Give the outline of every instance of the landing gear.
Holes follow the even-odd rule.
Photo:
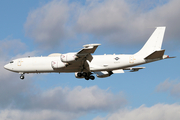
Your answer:
[[[84,77],[86,78],[84,79],[89,80],[89,77],[87,76]]]
[[[24,73],[20,72],[18,73],[22,75],[19,76],[21,77],[19,78],[23,80],[25,77],[24,78]]]
[[[93,80],[96,78],[93,76],[86,76],[85,79],[88,80],[90,79]]]
[[[83,77],[87,80],[92,79],[90,80],[94,80],[96,78],[90,74],[93,74],[89,72],[89,73],[84,72],[82,73],[78,72],[80,73],[77,73],[78,78],[79,77]]]
[[[21,74],[20,79],[24,80],[22,79],[24,79],[24,74]]]
[[[96,78],[93,76],[88,77],[92,80],[94,80]]]
[[[79,77],[82,77],[84,75],[81,73],[77,73],[78,78]]]
[[[86,77],[87,76],[89,75],[85,72],[83,72],[82,75]]]

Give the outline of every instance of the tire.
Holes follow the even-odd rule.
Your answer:
[[[94,76],[90,76],[90,79],[93,80],[96,78]]]
[[[20,79],[22,79],[23,81],[24,77],[23,74],[22,76],[21,74]]]
[[[82,73],[77,73],[78,78],[79,77],[82,77]]]
[[[85,78],[87,75],[87,74],[88,73],[84,72],[82,73]]]
[[[87,76],[84,78],[87,80],[89,80],[89,77]]]

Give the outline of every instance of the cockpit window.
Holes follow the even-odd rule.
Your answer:
[[[15,62],[13,61],[9,62],[11,63]]]

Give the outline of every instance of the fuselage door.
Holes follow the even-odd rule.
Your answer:
[[[20,58],[17,63],[18,66],[22,66],[21,65],[22,60]]]
[[[135,56],[130,56],[129,61],[129,63],[134,63],[135,58],[133,57]]]

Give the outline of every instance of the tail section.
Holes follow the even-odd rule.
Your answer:
[[[146,57],[155,52],[156,51],[160,51],[161,49],[162,44],[163,40],[166,27],[157,27],[156,29],[148,40],[145,44],[140,51],[139,51],[134,55],[138,55],[141,56]]]

